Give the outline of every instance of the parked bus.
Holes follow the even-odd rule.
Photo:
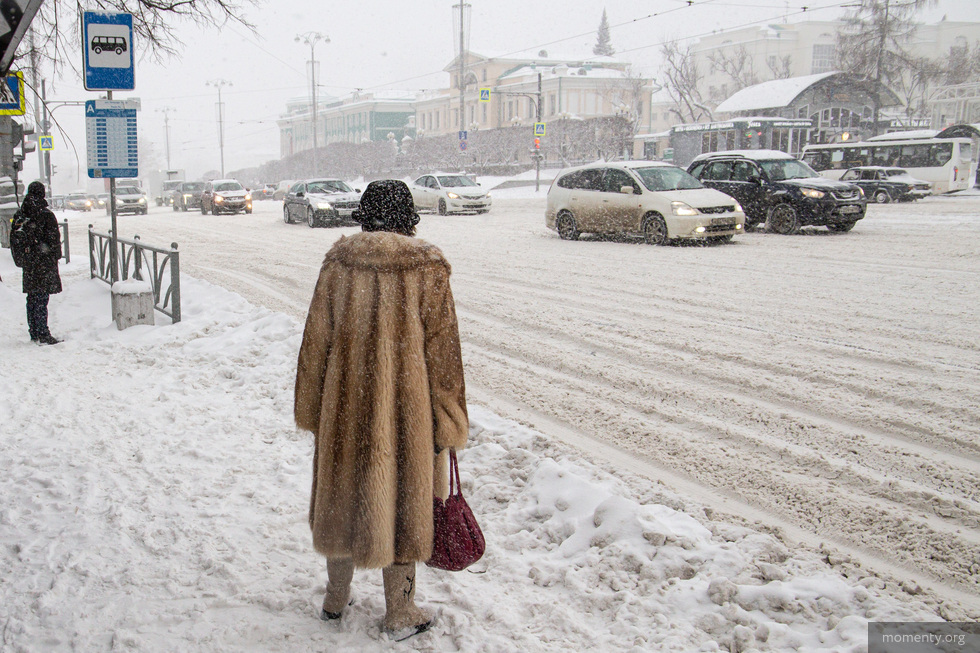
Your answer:
[[[934,193],[945,193],[971,188],[977,171],[977,156],[970,138],[940,138],[929,137],[889,140],[886,134],[864,142],[807,145],[803,151],[803,160],[823,176],[832,179],[839,179],[847,169],[860,166],[882,166],[902,168],[908,171],[911,176],[931,183]]]

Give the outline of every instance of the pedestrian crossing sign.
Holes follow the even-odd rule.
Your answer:
[[[16,72],[3,77],[0,83],[0,115],[25,115],[26,111],[24,77],[22,72]]]
[[[50,135],[41,135],[39,139],[39,144],[40,150],[45,151],[50,151],[54,149],[53,144],[53,137]]]
[[[490,100],[491,89],[487,88],[482,88],[484,89],[480,89],[480,95],[479,102],[489,102]]]
[[[542,122],[535,122],[534,125],[534,136],[545,136],[546,128],[546,123]]]

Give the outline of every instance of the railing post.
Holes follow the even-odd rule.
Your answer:
[[[134,278],[138,280],[143,280],[141,272],[142,264],[142,249],[139,244],[140,238],[138,235],[134,235],[134,242],[132,255],[134,259],[133,264],[134,271],[133,274]]]
[[[177,242],[171,243],[171,283],[172,323],[178,323],[181,319],[181,314],[179,264],[179,255]]]
[[[88,227],[89,254],[90,262],[90,278],[95,278],[95,269],[96,263],[95,258],[95,237],[93,231],[93,225],[89,224]]]
[[[60,224],[63,228],[63,239],[62,237],[63,245],[63,253],[66,263],[70,263],[70,251],[69,234],[68,223],[66,219]]]

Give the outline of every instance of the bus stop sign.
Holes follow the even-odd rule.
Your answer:
[[[108,90],[134,90],[135,84],[133,41],[133,18],[131,13],[83,12],[82,49],[84,56],[84,88],[89,91]]]

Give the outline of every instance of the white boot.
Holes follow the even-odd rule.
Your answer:
[[[328,581],[326,593],[322,604],[321,619],[326,620],[339,619],[344,608],[349,604],[350,596],[350,586],[354,569],[353,561],[347,557],[339,559],[328,559],[327,563],[328,573]]]
[[[383,576],[386,606],[386,613],[383,625],[385,632],[398,641],[422,632],[428,629],[432,621],[431,613],[418,607],[414,602],[415,590],[415,564],[394,564],[383,569]]]

